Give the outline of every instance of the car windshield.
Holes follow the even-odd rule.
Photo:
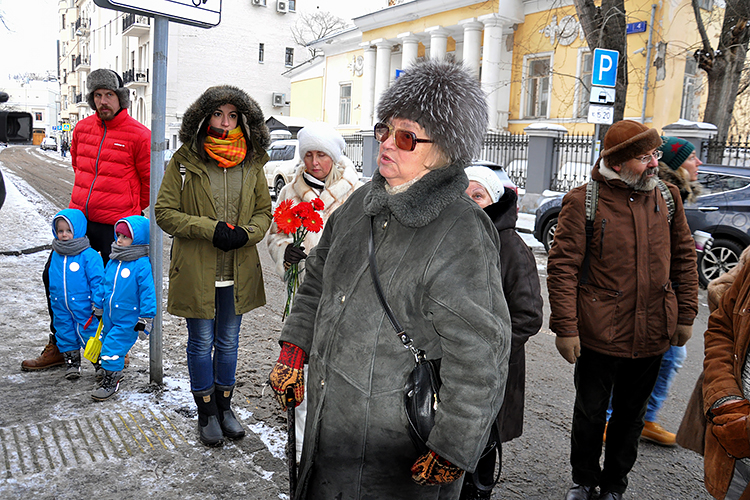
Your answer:
[[[285,145],[278,147],[273,147],[269,150],[269,154],[270,160],[274,161],[278,161],[291,160],[294,158],[295,149],[295,145]]]

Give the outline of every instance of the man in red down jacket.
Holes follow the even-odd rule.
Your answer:
[[[90,73],[87,82],[87,99],[89,106],[97,112],[75,124],[70,152],[75,178],[69,207],[82,210],[88,221],[87,236],[92,247],[101,254],[104,264],[108,263],[111,246],[114,241],[114,225],[119,219],[132,215],[140,215],[149,206],[150,190],[150,152],[151,138],[149,129],[128,115],[127,109],[130,105],[129,90],[123,87],[122,79],[116,72],[108,69],[99,69]],[[52,323],[50,341],[38,358],[22,361],[22,371],[37,370],[63,365],[64,359],[57,348]],[[43,273],[46,294],[49,298],[48,261]]]

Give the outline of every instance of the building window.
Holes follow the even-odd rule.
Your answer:
[[[592,74],[592,64],[593,58],[591,52],[585,51],[580,54],[579,74],[577,83],[578,89],[577,95],[578,99],[577,111],[576,118],[587,118],[589,106]]]
[[[526,82],[526,105],[525,114],[526,118],[540,118],[548,116],[549,107],[550,85],[550,57],[542,57],[544,58],[529,59],[528,62]]]
[[[264,43],[260,43],[259,45],[258,60],[259,63],[263,63],[264,61]]]
[[[692,57],[688,56],[686,60],[680,116],[681,119],[693,121],[698,121],[700,109],[700,99],[703,89],[703,81],[698,72],[697,61]]]
[[[294,50],[293,48],[288,48],[287,46],[285,56],[285,66],[289,67],[293,66]]]
[[[288,10],[292,12],[296,11],[296,0],[288,0]]]
[[[339,112],[339,118],[338,123],[342,125],[351,123],[351,83],[340,84]]]

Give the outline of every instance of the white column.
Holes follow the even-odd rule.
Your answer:
[[[487,97],[489,115],[488,130],[498,130],[498,114],[500,71],[501,54],[502,32],[503,22],[493,14],[479,17],[479,19],[484,25],[484,33],[482,63],[482,67],[481,86]]]
[[[463,50],[464,45],[463,36],[454,35],[455,44],[454,57],[455,62],[459,63],[463,63]]]
[[[514,34],[511,28],[507,28],[501,38],[498,82],[499,86],[496,92],[498,96],[497,102],[498,120],[498,128],[507,129],[508,124],[511,95],[510,91],[511,87],[512,73],[512,56],[513,40]]]
[[[425,32],[430,34],[430,59],[434,59],[441,60],[445,59],[447,52],[447,39],[450,33],[448,30],[440,26],[433,26],[425,29]]]
[[[485,25],[475,19],[477,18],[469,18],[471,19],[462,20],[457,23],[463,27],[463,59],[465,67],[473,73],[475,77],[479,78],[480,68],[481,44],[482,31]]]
[[[373,126],[374,122],[373,116],[374,112],[374,100],[376,69],[376,49],[368,43],[360,45],[365,47],[363,57],[364,61],[363,74],[363,80],[361,104],[361,114],[360,125],[363,130],[368,130]]]
[[[416,61],[418,56],[419,41],[419,37],[410,32],[406,32],[398,35],[398,37],[401,41],[402,47],[402,60],[401,69],[406,69]]]
[[[374,117],[373,121],[377,120],[377,105],[380,100],[382,93],[389,87],[390,81],[390,68],[392,47],[393,43],[385,39],[379,39],[372,42],[376,47],[376,71],[374,97],[375,106],[373,115]]]

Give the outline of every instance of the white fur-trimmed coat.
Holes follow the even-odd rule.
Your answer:
[[[318,196],[324,204],[324,208],[321,214],[324,226],[334,210],[341,206],[356,189],[362,185],[359,175],[350,159],[342,155],[341,160],[332,167],[343,171],[342,177],[337,182],[323,190],[320,194],[306,183],[302,175],[305,170],[304,162],[300,162],[292,182],[284,186],[278,196],[276,203],[290,199],[296,204],[302,201],[309,202]],[[272,222],[266,241],[270,255],[275,264],[275,269],[278,275],[283,278],[284,274],[283,259],[286,248],[293,240],[291,236],[278,232],[278,227],[275,222]],[[317,233],[309,232],[306,237],[303,244],[307,254],[318,244],[322,231]],[[299,267],[301,274],[304,269],[304,261],[300,261]]]

